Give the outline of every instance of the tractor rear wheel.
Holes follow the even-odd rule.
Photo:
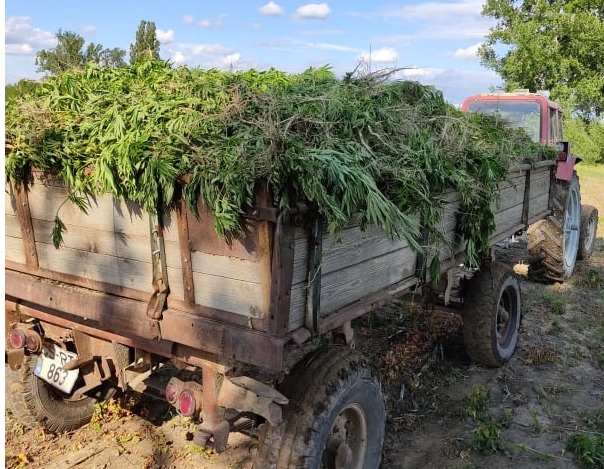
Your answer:
[[[280,391],[290,399],[288,406],[284,408],[282,425],[274,426],[264,424],[261,431],[259,448],[254,463],[254,468],[285,468],[318,469],[323,468],[376,469],[380,466],[382,447],[384,442],[386,413],[384,399],[378,374],[366,358],[348,347],[338,346],[318,350],[308,355],[296,365],[280,387]]]
[[[529,226],[527,233],[528,239],[528,250],[531,257],[529,268],[529,278],[536,280],[546,280],[558,282],[562,282],[570,278],[574,271],[580,244],[581,200],[578,177],[575,172],[570,182],[557,180],[552,187],[552,215]]]

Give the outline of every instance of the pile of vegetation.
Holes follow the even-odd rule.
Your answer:
[[[175,201],[179,177],[189,175],[182,195],[193,209],[200,197],[215,216],[218,233],[239,229],[241,217],[259,185],[265,185],[281,209],[301,200],[314,206],[323,214],[330,232],[337,232],[357,213],[364,223],[380,225],[389,235],[405,237],[418,252],[444,241],[438,229],[445,189],[452,186],[462,195],[458,228],[467,241],[466,253],[470,263],[477,263],[480,253],[486,251],[494,223],[491,207],[496,203],[496,184],[506,178],[510,164],[551,157],[551,151],[530,141],[527,135],[489,117],[462,113],[446,102],[439,91],[415,82],[394,80],[391,72],[352,74],[338,80],[328,68],[314,69],[292,76],[276,70],[233,72],[172,67],[168,62],[151,60],[139,62],[130,67],[102,68],[92,65],[49,78],[30,92],[11,99],[6,106],[6,176],[19,185],[33,167],[57,174],[72,190],[70,200],[86,210],[87,194],[113,193],[116,197],[136,201],[151,213]],[[422,238],[409,217],[417,213],[421,216]]]

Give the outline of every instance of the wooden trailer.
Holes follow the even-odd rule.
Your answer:
[[[354,350],[320,351],[321,361],[297,363],[291,371],[288,359],[297,346],[328,332],[348,344],[352,339],[351,320],[430,281],[424,268],[425,262],[403,239],[391,239],[375,226],[363,229],[353,221],[335,237],[326,233],[321,218],[303,205],[280,212],[269,204],[267,194],[258,194],[255,207],[245,217],[244,235],[217,236],[213,218],[200,204],[197,217],[183,203],[151,218],[135,204],[122,202],[109,195],[90,198],[90,210],[86,214],[67,201],[70,190],[50,176],[35,172],[27,185],[6,185],[5,208],[6,318],[10,344],[7,352],[10,380],[25,383],[29,380],[28,356],[34,360],[49,341],[72,353],[62,369],[77,377],[73,388],[61,395],[70,418],[43,416],[30,409],[29,421],[46,419],[53,429],[69,429],[87,420],[90,404],[72,412],[74,396],[85,403],[101,387],[136,387],[157,361],[174,360],[202,368],[202,384],[173,381],[166,394],[177,407],[184,389],[197,399],[192,412],[203,420],[196,441],[223,449],[233,424],[225,419],[225,409],[256,414],[263,425],[258,467],[283,467],[324,457],[325,452],[350,452],[351,467],[374,467],[379,461],[384,430],[384,406],[378,377]],[[494,208],[496,226],[492,246],[552,214],[553,160],[513,167],[507,180],[499,185],[499,201]],[[497,271],[502,287],[493,292],[489,304],[495,315],[487,325],[464,316],[470,347],[479,348],[469,355],[490,365],[507,360],[515,347],[520,317],[520,293],[512,273]],[[325,411],[332,417],[329,429],[316,429],[317,441],[304,441],[302,453],[283,449],[294,414],[291,402],[322,398],[333,379],[338,390]],[[438,250],[443,266],[442,292],[447,302],[451,300],[450,270],[462,262],[463,241],[455,231],[460,196],[449,190],[441,224],[451,242]],[[239,362],[275,372],[288,372],[312,391],[287,391],[287,383],[278,391],[248,376],[233,376],[233,366]],[[335,417],[345,415],[366,443],[352,445],[350,431],[335,427]],[[359,387],[358,394],[376,394],[362,411],[347,401],[350,391]],[[55,249],[51,240],[56,213],[65,225],[62,247]],[[502,339],[497,311],[501,305],[511,309]],[[57,392],[51,378],[45,385],[49,394]],[[355,370],[349,378],[341,378],[343,368]]]

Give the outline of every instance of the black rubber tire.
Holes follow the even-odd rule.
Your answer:
[[[333,444],[337,420],[350,412],[363,418],[364,422],[356,427],[347,421],[345,427],[353,432],[346,434],[347,443],[354,439],[354,429],[364,427],[366,445],[345,444],[354,454],[358,465],[348,466],[357,469],[376,469],[380,466],[382,449],[384,441],[386,415],[384,399],[378,374],[365,357],[346,346],[336,346],[314,352],[299,362],[284,381],[280,389],[291,401],[284,409],[282,425],[272,426],[267,423],[262,426],[258,451],[254,461],[254,469],[289,468],[313,469],[334,467],[335,453],[325,448],[328,443]]]
[[[500,366],[511,358],[516,348],[521,320],[521,295],[519,282],[512,268],[505,264],[494,262],[482,266],[470,281],[467,287],[467,293],[464,301],[463,318],[464,339],[467,353],[472,360],[480,364],[493,367]]]
[[[575,171],[571,180],[567,181],[556,180],[552,185],[551,201],[553,213],[545,219],[539,221],[529,226],[527,233],[528,243],[528,249],[531,259],[528,272],[529,276],[532,280],[545,280],[557,282],[563,282],[572,276],[575,268],[579,246],[579,235],[581,204],[579,181]]]
[[[93,415],[96,400],[90,397],[86,397],[76,400],[71,400],[64,394],[33,374],[37,356],[30,356],[25,358],[21,367],[16,371],[5,365],[5,380],[6,399],[8,407],[18,420],[29,428],[33,428],[39,425],[52,432],[72,431],[88,423]]]
[[[599,214],[597,208],[590,205],[581,205],[581,213],[580,232],[578,252],[577,257],[582,260],[588,259],[592,254],[594,249],[597,232]]]

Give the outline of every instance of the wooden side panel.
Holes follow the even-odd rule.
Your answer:
[[[114,256],[70,248],[65,246],[57,250],[52,245],[45,243],[36,243],[41,267],[58,272],[72,275],[88,279],[121,286],[138,290],[151,290],[152,268],[150,263],[128,259],[118,258]]]
[[[6,235],[5,238],[5,260],[10,261],[16,262],[22,264],[26,264],[26,258],[22,239]]]
[[[229,257],[194,251],[191,255],[195,290],[195,302],[200,305],[223,310],[251,317],[260,317],[264,308],[262,281],[262,271],[260,262],[233,257]]]
[[[323,241],[322,261],[321,307],[320,317],[324,317],[337,310],[366,296],[414,275],[416,256],[404,240],[390,240],[382,230],[374,226],[367,227],[363,232],[357,224],[352,224],[336,237],[325,233]],[[308,263],[308,235],[300,228],[296,232],[294,254],[294,273],[292,290],[289,329],[293,330],[304,325]]]

